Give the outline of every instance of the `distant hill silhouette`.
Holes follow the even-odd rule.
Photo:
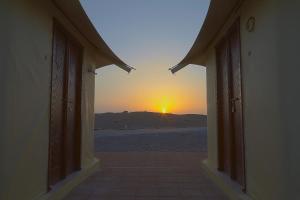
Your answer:
[[[207,127],[207,115],[189,114],[180,115],[174,114],[165,114],[150,112],[128,112],[126,111],[121,113],[107,113],[95,114],[95,129],[135,129],[158,128],[173,128],[196,127]]]

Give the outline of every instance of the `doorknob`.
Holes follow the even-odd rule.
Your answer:
[[[238,97],[234,97],[236,98],[233,98],[230,100],[234,102],[240,100],[240,98]]]
[[[240,100],[240,98],[236,97],[235,98],[231,98],[231,111],[232,113],[236,112],[236,107],[235,102]]]

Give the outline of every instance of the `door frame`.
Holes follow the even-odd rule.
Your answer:
[[[220,76],[222,72],[220,69],[220,62],[217,54],[219,45],[224,42],[229,42],[229,35],[235,30],[233,29],[238,29],[238,36],[240,52],[240,59],[239,63],[240,68],[241,102],[241,110],[242,114],[241,116],[242,136],[241,134],[242,140],[242,160],[243,180],[240,185],[242,190],[246,193],[246,169],[245,140],[244,117],[244,99],[243,80],[242,53],[241,55],[242,46],[241,42],[240,23],[240,17],[238,17],[232,24],[229,29],[225,32],[224,36],[220,39],[216,46],[215,50],[216,54],[216,66],[217,88],[217,129],[218,161],[218,170],[223,172],[224,168],[224,154],[222,153],[223,145],[224,141],[222,141],[221,133],[221,129],[222,125],[221,116],[220,112],[221,112],[220,103],[221,99],[220,98],[220,90],[223,84],[220,80]],[[232,85],[229,86],[230,93],[232,93],[233,87],[232,74],[233,74],[231,58],[229,59],[229,69],[230,73],[229,78]],[[231,159],[231,166],[230,173],[230,177],[233,179],[234,174],[236,174],[236,170],[235,166],[236,166],[234,159]],[[232,131],[234,131],[233,122],[234,124],[232,113],[230,115],[230,126]],[[233,158],[234,156],[234,147],[230,147],[230,157]],[[231,57],[231,49],[230,51],[230,47],[228,51],[230,57]],[[231,145],[233,142],[231,137],[231,139]]]
[[[63,158],[62,166],[63,170],[61,180],[53,184],[49,181],[51,181],[51,169],[50,171],[51,163],[51,147],[50,143],[52,135],[51,134],[52,130],[51,123],[51,116],[52,111],[51,107],[52,103],[52,93],[53,93],[52,89],[53,79],[52,68],[54,67],[55,57],[54,51],[55,41],[55,32],[57,29],[61,32],[66,36],[66,46],[64,71],[63,83],[64,81],[63,90],[63,95],[62,97],[64,101],[68,95],[68,77],[69,55],[69,46],[70,42],[74,42],[79,47],[80,51],[79,63],[79,67],[77,75],[78,80],[76,87],[76,118],[75,123],[76,125],[74,138],[76,142],[74,148],[75,155],[76,159],[75,167],[76,171],[81,170],[81,163],[82,129],[82,105],[81,107],[82,101],[82,90],[83,68],[83,47],[73,35],[67,31],[61,23],[57,19],[53,18],[52,43],[52,51],[50,87],[49,125],[49,132],[48,155],[47,183],[47,190],[50,191],[52,187],[58,183],[66,178],[69,174],[66,174],[66,157],[65,153],[67,147],[64,145],[62,154]],[[67,103],[64,103],[63,120],[64,120],[63,125],[63,136],[64,140],[63,143],[65,143],[66,128],[67,118]]]

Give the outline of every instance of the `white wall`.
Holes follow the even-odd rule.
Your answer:
[[[93,60],[90,55],[86,50],[84,54],[83,67],[82,92],[82,109],[81,113],[82,121],[82,149],[81,164],[83,168],[86,168],[93,164],[95,160],[94,149],[94,110],[95,88],[95,75],[87,71],[90,69],[95,69],[95,64],[93,64]]]
[[[282,133],[282,126],[280,108],[280,93],[279,84],[280,86],[279,61],[278,34],[280,30],[278,26],[278,5],[277,1],[266,1],[249,1],[244,4],[241,11],[242,15],[241,20],[242,60],[243,75],[244,100],[245,141],[246,145],[246,167],[247,189],[249,194],[257,199],[283,199],[284,193],[282,185],[284,174],[284,136]],[[250,16],[256,17],[256,26],[255,31],[250,33],[246,30],[245,25]]]
[[[0,158],[1,162],[0,169],[0,199],[10,200],[23,199],[21,200],[33,199],[37,199],[44,195],[47,191],[49,121],[51,68],[52,46],[52,39],[53,17],[58,18],[77,39],[81,42],[84,47],[84,53],[82,105],[82,164],[83,170],[93,164],[95,160],[93,154],[93,124],[94,114],[93,110],[94,102],[94,75],[86,72],[89,67],[94,67],[92,54],[93,48],[79,34],[69,23],[65,18],[53,5],[50,1],[22,0],[1,1],[0,11],[1,15],[1,32],[0,61],[1,109],[0,117],[1,121],[0,126]]]
[[[283,125],[282,133],[284,137],[286,154],[285,155],[285,182],[286,199],[300,199],[300,194],[299,192],[300,184],[300,132],[299,128],[300,122],[300,104],[299,106],[300,98],[300,85],[299,81],[300,67],[300,53],[299,49],[300,45],[300,25],[299,21],[300,17],[300,1],[287,0],[289,1],[281,1],[279,6],[280,6],[279,26],[280,30],[279,35],[279,43],[278,45],[280,53],[279,60],[279,74],[280,106],[280,112]]]
[[[206,63],[207,69],[206,68],[207,76],[207,118],[208,140],[208,165],[213,169],[217,169],[218,165],[218,152],[217,145],[218,147],[217,121],[217,79],[216,58],[214,49],[211,49],[208,54],[210,55],[207,59]]]
[[[5,32],[7,34],[1,45],[2,52],[1,67],[4,72],[1,76],[1,85],[5,85],[2,93],[4,100],[4,108],[1,114],[4,120],[4,127],[1,127],[1,161],[0,199],[17,199],[21,197],[25,199],[32,199],[46,191],[47,175],[48,142],[49,118],[50,80],[51,42],[51,27],[49,24],[48,16],[44,14],[31,4],[23,2],[7,1],[1,3],[1,13],[4,12],[7,25]]]

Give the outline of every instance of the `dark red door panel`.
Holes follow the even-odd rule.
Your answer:
[[[228,46],[228,40],[224,40],[217,46],[218,70],[217,68],[218,76],[218,106],[219,110],[218,114],[219,134],[219,159],[220,169],[230,175],[232,170],[232,132],[231,121],[230,98],[230,67],[229,58],[230,54]]]
[[[242,95],[242,91],[241,68],[241,62],[240,31],[240,27],[238,22],[233,25],[230,31],[229,37],[230,45],[231,58],[232,76],[232,89],[231,102],[233,123],[233,135],[234,133],[233,141],[235,149],[234,153],[235,173],[235,179],[243,186],[245,185],[244,174],[244,145],[243,122],[243,116]]]
[[[65,103],[63,99],[65,93],[64,89],[65,75],[66,57],[67,41],[65,34],[58,29],[55,29],[54,33],[53,50],[52,82],[51,87],[51,104],[50,108],[51,112],[50,121],[50,126],[49,149],[49,186],[53,185],[62,179],[64,175],[63,167],[64,167],[63,143],[64,139],[64,125],[65,107]]]
[[[50,126],[49,145],[48,183],[50,190],[50,188],[65,177],[77,170],[80,169],[81,123],[81,77],[82,73],[81,69],[82,61],[82,47],[56,22],[54,26],[53,43],[52,81],[51,84]]]
[[[68,51],[68,87],[67,106],[67,110],[66,135],[65,139],[66,147],[66,174],[70,174],[75,171],[79,168],[78,164],[78,148],[80,148],[80,126],[78,126],[78,122],[80,117],[80,113],[81,85],[81,48],[75,41],[69,40]]]
[[[244,152],[243,116],[242,93],[241,66],[241,55],[240,34],[239,19],[231,28],[224,37],[222,41],[216,46],[217,68],[217,87],[218,109],[218,141],[219,163],[219,170],[223,171],[245,188],[245,175]]]

